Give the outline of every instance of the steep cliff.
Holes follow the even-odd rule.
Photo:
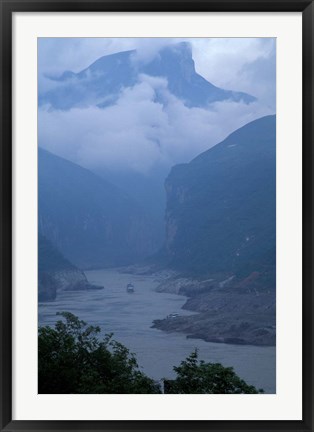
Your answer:
[[[141,259],[155,251],[156,245],[156,234],[152,228],[152,221],[138,203],[112,184],[89,171],[75,164],[39,148],[38,156],[39,178],[39,232],[52,242],[65,257],[80,268],[102,267],[128,264]]]
[[[181,331],[193,338],[201,338],[208,341],[237,344],[275,345],[276,337],[276,259],[276,116],[268,116],[255,121],[234,132],[221,143],[200,155],[188,164],[175,166],[166,180],[167,201],[166,222],[166,241],[163,253],[169,265],[180,273],[159,284],[158,291],[178,293],[189,297],[183,308],[200,313],[194,315],[154,321],[154,326],[165,331]]]
[[[58,290],[80,290],[101,289],[102,287],[92,285],[88,282],[84,272],[79,269],[66,259],[64,257],[45,237],[39,234],[38,239],[38,297],[39,301],[48,301],[56,299]]]
[[[276,206],[276,139],[275,116],[268,116],[250,123],[233,133],[222,142],[197,157],[189,163],[175,166],[166,180],[165,186],[167,191],[166,234],[165,252],[171,265],[176,268],[199,275],[218,273],[233,273],[240,277],[246,277],[252,272],[273,268],[275,264]]]
[[[141,74],[166,78],[171,92],[176,97],[184,100],[186,105],[192,107],[204,107],[213,102],[228,100],[239,102],[250,103],[254,101],[254,97],[245,93],[222,89],[209,82],[196,72],[191,47],[186,41],[164,47],[149,60],[143,61],[137,55],[136,50],[124,51],[101,57],[85,69],[77,73],[67,71],[57,78],[50,77],[52,84],[48,91],[41,91],[39,95],[39,105],[47,104],[56,109],[66,110],[77,107],[96,105],[104,107],[114,104],[123,88],[132,87],[137,83]]]

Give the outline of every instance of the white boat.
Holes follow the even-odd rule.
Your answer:
[[[128,283],[130,284],[127,284],[126,291],[129,293],[134,293],[134,285],[132,283]]]
[[[167,318],[167,319],[171,319],[176,318],[180,315],[177,313],[172,313],[168,315]]]

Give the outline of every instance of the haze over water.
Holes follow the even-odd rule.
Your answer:
[[[39,303],[39,325],[52,325],[58,319],[57,312],[70,311],[89,324],[101,326],[102,334],[114,332],[114,339],[124,344],[136,355],[139,365],[147,375],[157,380],[174,377],[173,366],[177,366],[183,360],[197,347],[199,351],[199,357],[207,362],[219,362],[226,366],[233,366],[238,375],[248,383],[263,389],[267,393],[275,393],[275,374],[276,368],[275,359],[276,347],[261,347],[245,345],[235,345],[211,343],[198,339],[188,339],[185,334],[177,333],[168,333],[151,328],[154,319],[161,319],[172,313],[178,313],[182,315],[188,315],[192,312],[181,310],[182,305],[186,302],[186,297],[173,294],[154,292],[160,281],[153,276],[119,273],[118,269],[104,269],[84,272],[90,282],[104,286],[104,290],[98,291],[60,291],[55,302]],[[126,286],[131,281],[135,287],[135,292],[131,294],[126,293]]]

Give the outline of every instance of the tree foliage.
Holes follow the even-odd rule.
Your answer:
[[[181,362],[180,366],[174,367],[174,371],[178,374],[174,380],[165,381],[165,393],[186,394],[237,394],[241,393],[252,394],[263,392],[262,390],[258,390],[253,386],[246,384],[246,382],[237,376],[232,367],[225,367],[219,363],[206,363],[202,360],[198,360],[198,351],[194,350],[185,360]]]
[[[38,365],[39,393],[44,394],[61,394],[80,393],[85,394],[118,393],[124,394],[133,393],[160,393],[159,386],[151,379],[139,370],[135,356],[123,345],[112,338],[112,334],[107,334],[103,340],[99,340],[97,336],[100,332],[100,328],[88,325],[69,312],[63,312],[59,314],[65,319],[57,321],[54,329],[48,326],[39,328]]]
[[[135,356],[122,344],[114,340],[112,334],[107,334],[103,340],[98,339],[101,328],[89,325],[74,315],[68,312],[58,313],[63,319],[57,321],[54,328],[47,326],[39,328],[38,363],[39,394],[127,394],[131,393],[142,394],[161,393],[160,386],[153,380],[140,371]],[[177,377],[173,380],[164,380],[164,392],[180,394],[213,393],[219,394],[230,393],[259,393],[256,388],[247,384],[237,376],[232,367],[224,367],[218,363],[206,363],[198,358],[198,353],[196,349],[178,366],[173,368]]]

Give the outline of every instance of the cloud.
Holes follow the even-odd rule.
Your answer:
[[[118,51],[122,51],[133,48],[132,41],[126,38],[120,41],[115,39],[105,38],[38,38],[38,67],[39,75],[48,75],[57,76],[68,70],[78,72],[87,67],[101,56],[111,54]]]
[[[38,45],[38,72],[40,88],[46,88],[57,84],[48,80],[46,76],[59,76],[66,70],[78,72],[86,68],[92,63],[102,56],[133,49],[137,50],[134,61],[148,62],[153,59],[164,46],[186,40],[191,44],[193,57],[197,72],[216,86],[237,91],[242,91],[253,95],[275,110],[276,48],[276,38],[127,38],[39,38]]]
[[[209,110],[198,108],[188,108],[168,91],[167,83],[165,79],[141,75],[138,82],[134,87],[124,89],[115,105],[102,109],[94,106],[83,109],[76,108],[68,111],[54,111],[46,107],[39,111],[39,145],[57,154],[91,169],[106,168],[120,170],[129,170],[142,173],[146,173],[157,166],[169,167],[176,163],[187,162],[223,139],[234,130],[259,117],[271,113],[271,109],[258,103],[248,105],[227,101],[213,104]]]
[[[66,71],[71,71],[77,73],[87,68],[98,59],[103,56],[112,54],[123,51],[136,50],[131,59],[135,62],[146,63],[152,60],[162,48],[170,44],[179,42],[182,39],[160,38],[38,38],[38,79],[39,93],[44,93],[60,86],[60,82],[53,80],[60,76]]]
[[[136,62],[150,62],[164,46],[186,40],[190,42],[197,72],[215,85],[227,89],[246,92],[257,97],[257,102],[248,105],[229,101],[219,102],[211,105],[209,109],[189,108],[169,92],[166,79],[142,75],[134,87],[124,89],[113,106],[98,108],[92,94],[86,106],[65,111],[55,111],[47,107],[40,107],[39,112],[39,144],[46,149],[88,168],[95,169],[107,168],[145,173],[161,165],[168,167],[176,163],[187,162],[197,155],[219,142],[234,130],[255,119],[275,112],[276,96],[276,46],[275,39],[249,38],[176,39],[158,38],[153,39],[143,38],[39,38],[39,87],[47,90],[61,84],[46,77],[60,75],[66,70],[77,72],[87,67],[101,56],[132,49],[138,50],[132,59]]]
[[[184,39],[158,38],[38,38],[38,67],[39,75],[57,76],[68,70],[76,73],[86,68],[100,57],[123,51],[134,50],[138,50],[135,57],[137,59],[144,62],[149,61],[165,46],[179,41]]]
[[[209,81],[220,87],[237,91],[242,91],[254,95],[259,99],[260,103],[264,103],[275,112],[276,88],[276,38],[212,38],[210,39],[193,39],[191,43],[197,72]]]

